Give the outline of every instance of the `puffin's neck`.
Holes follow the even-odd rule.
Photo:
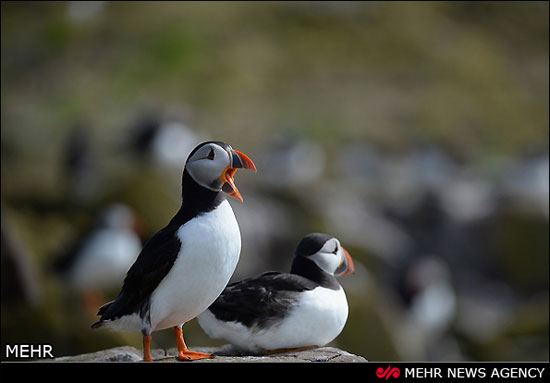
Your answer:
[[[335,277],[321,269],[312,261],[303,256],[298,255],[294,259],[291,269],[290,273],[302,276],[318,284],[323,287],[328,288],[335,290],[340,289],[340,285]]]
[[[170,223],[181,225],[200,214],[214,210],[225,198],[223,192],[219,191],[213,191],[198,184],[185,169],[182,178],[182,204],[179,210],[173,218]]]

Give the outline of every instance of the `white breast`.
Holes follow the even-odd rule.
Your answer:
[[[348,314],[348,306],[346,297],[343,288],[336,290],[320,287],[313,290],[304,292],[299,302],[281,326],[280,330],[282,341],[290,343],[295,342],[305,345],[316,345],[320,346],[328,343],[338,336],[344,327]],[[298,334],[294,329],[299,328]],[[288,337],[284,339],[286,333]]]
[[[282,321],[264,329],[250,328],[236,322],[225,322],[217,320],[211,312],[207,311],[199,317],[199,323],[209,336],[216,338],[222,338],[241,349],[256,352],[267,350],[313,346],[323,346],[337,337],[344,327],[348,314],[348,306],[344,289],[335,290],[319,287],[314,290],[303,292],[300,299]]]
[[[150,309],[152,330],[159,330],[175,326],[189,321],[208,308],[224,289],[231,277],[237,265],[241,247],[241,240],[239,227],[229,202],[225,200],[214,210],[196,217],[188,222],[179,229],[176,234],[181,242],[181,250],[171,270],[161,282],[151,297],[151,304]]]

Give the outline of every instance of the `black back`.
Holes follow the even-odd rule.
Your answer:
[[[307,279],[297,275],[277,272],[267,272],[255,277],[246,279],[229,285],[209,308],[216,318],[225,321],[237,321],[248,327],[256,326],[260,328],[268,326],[275,321],[284,317],[298,298],[298,293],[316,288],[317,284]]]

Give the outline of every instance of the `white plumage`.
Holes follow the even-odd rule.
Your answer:
[[[158,330],[174,326],[192,319],[205,310],[221,293],[229,281],[238,263],[241,245],[240,231],[232,209],[228,201],[224,200],[215,210],[197,217],[184,225],[179,229],[177,235],[182,243],[181,250],[173,267],[154,292],[151,299],[151,324],[154,330]]]

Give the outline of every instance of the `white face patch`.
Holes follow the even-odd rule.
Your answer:
[[[345,256],[341,248],[340,242],[336,238],[332,238],[328,240],[318,252],[308,257],[313,260],[317,266],[329,274],[333,275],[336,270],[340,265],[343,261]]]
[[[211,143],[203,146],[189,158],[186,165],[186,169],[194,180],[200,185],[212,191],[220,191],[223,185],[222,181],[220,178],[227,167],[231,165],[231,159],[227,151],[215,143]]]

